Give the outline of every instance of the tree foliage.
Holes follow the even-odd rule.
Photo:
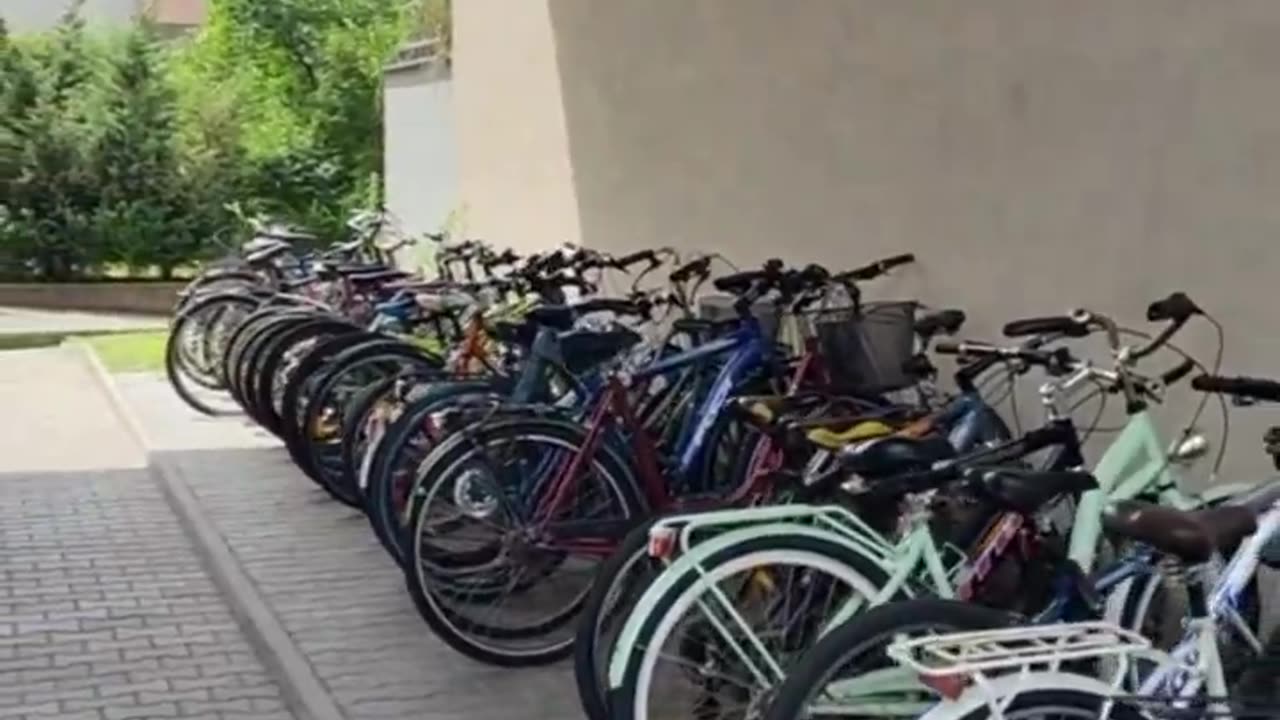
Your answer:
[[[220,240],[235,223],[226,206],[231,202],[333,234],[354,207],[376,202],[381,192],[381,70],[421,9],[400,0],[212,0],[207,25],[191,38],[165,42],[144,24],[123,33],[86,29],[74,7],[54,31],[35,35],[12,37],[0,22],[0,271],[58,279],[94,274],[109,265],[168,272],[184,262],[221,250]]]

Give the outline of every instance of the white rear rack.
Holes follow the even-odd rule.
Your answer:
[[[887,648],[887,654],[901,665],[913,669],[922,676],[971,675],[984,673],[988,671],[1043,666],[1054,669],[1066,661],[1125,655],[1150,649],[1150,642],[1139,634],[1106,622],[1081,622],[946,634],[895,642]]]

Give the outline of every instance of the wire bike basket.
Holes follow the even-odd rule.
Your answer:
[[[870,303],[818,310],[812,314],[812,325],[832,381],[838,387],[876,394],[900,390],[918,383],[919,377],[909,371],[915,351],[915,316],[918,304],[912,301]]]

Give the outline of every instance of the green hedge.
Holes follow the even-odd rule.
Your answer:
[[[385,0],[212,0],[208,24],[194,37],[165,41],[144,24],[126,31],[87,30],[74,8],[54,31],[11,37],[0,22],[0,277],[63,280],[134,272],[161,276],[232,247],[244,228],[227,205],[284,218],[334,236],[351,209],[377,202],[381,191],[381,69],[421,8]]]

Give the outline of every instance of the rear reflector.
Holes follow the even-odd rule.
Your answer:
[[[925,685],[938,693],[947,700],[955,700],[961,695],[970,682],[968,676],[959,674],[950,674],[948,675],[920,675],[919,679]]]
[[[650,531],[648,545],[648,556],[659,559],[668,560],[675,554],[677,535],[677,531],[669,528],[655,528]]]

